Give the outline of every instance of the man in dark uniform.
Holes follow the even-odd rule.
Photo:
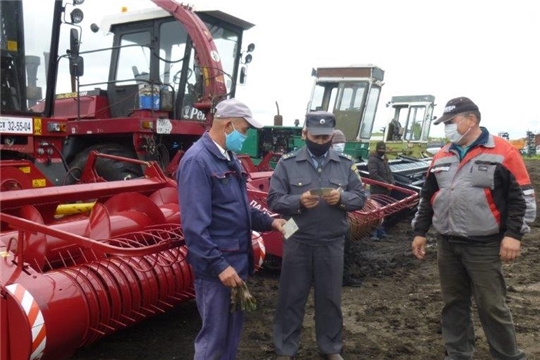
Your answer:
[[[192,267],[195,275],[195,288],[197,305],[202,321],[202,327],[195,341],[195,360],[235,360],[243,323],[243,311],[229,312],[231,289],[240,286],[254,270],[251,230],[266,231],[274,229],[282,231],[283,219],[273,219],[265,213],[249,206],[246,187],[247,175],[234,153],[240,150],[250,127],[261,128],[263,124],[252,118],[251,111],[246,105],[235,99],[221,101],[216,107],[215,118],[209,132],[204,134],[186,153],[181,160],[177,179],[183,229],[188,249],[188,261]]]
[[[278,301],[274,322],[274,334],[275,350],[279,359],[292,359],[298,349],[306,302],[312,285],[314,289],[316,336],[319,349],[326,359],[339,360],[343,345],[342,335],[343,319],[341,309],[341,291],[343,270],[344,238],[349,228],[347,212],[363,208],[366,197],[360,178],[357,173],[355,164],[350,156],[336,153],[332,148],[332,138],[336,120],[332,113],[324,112],[313,112],[306,115],[306,120],[302,135],[307,145],[293,153],[285,155],[279,162],[272,176],[268,198],[269,208],[296,223],[298,230],[285,241],[283,254]]]

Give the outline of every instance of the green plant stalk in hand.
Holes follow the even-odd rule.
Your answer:
[[[242,282],[241,286],[232,288],[231,290],[230,307],[230,313],[240,310],[245,311],[252,311],[256,310],[256,302],[255,298],[251,295],[245,282]]]

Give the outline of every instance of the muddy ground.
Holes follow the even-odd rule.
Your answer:
[[[357,258],[353,273],[366,279],[362,288],[343,288],[344,338],[345,345],[343,355],[345,359],[410,359],[418,360],[443,358],[444,350],[439,326],[440,312],[442,306],[436,266],[436,248],[429,247],[426,261],[416,261],[410,253],[411,233],[408,218],[394,225],[389,231],[390,237],[387,241],[376,242],[366,239],[354,243],[353,248]],[[194,301],[179,306],[167,313],[153,318],[79,350],[70,360],[180,360],[193,358],[193,341],[201,324]],[[524,238],[522,245],[522,255],[517,261],[504,265],[508,288],[508,302],[514,316],[519,346],[528,353],[530,359],[540,359],[540,223],[537,219],[533,225],[531,233]],[[250,281],[249,285],[258,302],[258,311],[248,314],[237,360],[265,360],[274,358],[271,327],[278,288],[278,273],[267,270],[258,272]],[[319,359],[314,335],[313,306],[311,298],[308,302],[298,360]],[[484,333],[475,317],[477,347],[475,359],[490,359]],[[538,197],[540,193],[540,161],[526,161]],[[434,235],[430,234],[430,245],[434,245]]]

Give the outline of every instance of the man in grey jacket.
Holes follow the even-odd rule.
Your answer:
[[[312,285],[314,290],[316,333],[317,343],[320,351],[326,359],[339,360],[343,345],[342,335],[343,319],[341,309],[341,292],[343,268],[344,240],[348,227],[347,212],[363,208],[366,195],[352,159],[349,155],[336,153],[332,148],[332,137],[336,122],[333,114],[326,112],[314,112],[306,114],[306,120],[302,135],[307,145],[293,153],[283,156],[272,175],[268,197],[269,208],[296,223],[298,230],[285,241],[282,263],[278,302],[274,322],[274,334],[275,350],[279,359],[292,359],[298,349],[306,302]]]

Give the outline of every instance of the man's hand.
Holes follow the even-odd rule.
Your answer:
[[[339,203],[341,196],[341,191],[340,191],[336,189],[332,189],[329,194],[325,195],[322,196],[323,200],[325,200],[328,205],[335,205]]]
[[[512,261],[521,255],[520,254],[521,242],[518,240],[508,236],[505,236],[501,242],[500,249],[500,257],[502,261]]]
[[[307,191],[301,194],[300,201],[301,205],[308,209],[316,207],[318,205],[320,198],[318,195],[311,195],[310,191]]]
[[[277,231],[278,231],[284,235],[285,235],[285,230],[283,227],[283,226],[286,222],[286,220],[284,219],[274,219],[272,223],[272,228]]]
[[[426,237],[419,236],[415,236],[412,243],[412,251],[414,255],[417,259],[423,260],[425,257],[425,248],[427,240]]]
[[[242,280],[238,275],[234,268],[231,266],[229,266],[218,275],[220,280],[224,286],[233,288],[236,287],[241,286],[243,281]]]

